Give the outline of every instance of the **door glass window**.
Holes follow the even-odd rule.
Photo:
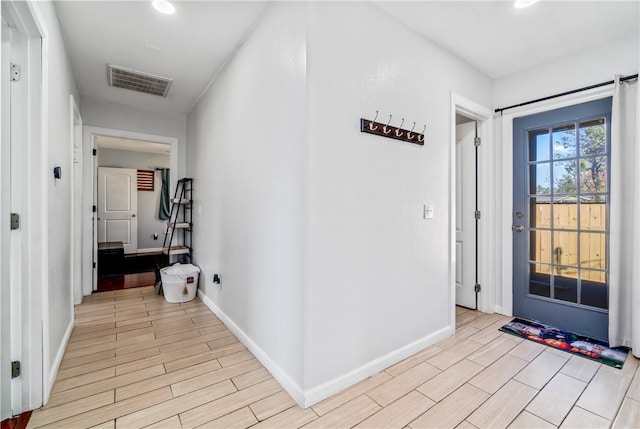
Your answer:
[[[582,121],[570,122],[528,131],[528,143],[529,235],[529,263],[530,271],[529,294],[572,303],[578,305],[607,309],[608,233],[608,149],[605,116]]]

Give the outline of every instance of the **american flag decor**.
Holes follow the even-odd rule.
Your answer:
[[[154,170],[137,170],[137,187],[138,191],[154,191]]]

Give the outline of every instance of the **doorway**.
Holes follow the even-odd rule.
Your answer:
[[[127,254],[119,272],[114,274],[125,279],[121,282],[112,276],[109,288],[119,288],[121,283],[131,286],[126,277],[136,271],[134,264],[140,261],[147,267],[149,261],[153,262],[155,253],[161,252],[165,229],[165,223],[158,218],[159,193],[161,188],[161,169],[167,168],[171,170],[169,187],[175,186],[178,164],[178,139],[176,138],[94,127],[85,127],[85,141],[89,149],[84,156],[89,158],[91,182],[85,185],[95,212],[87,213],[85,219],[85,227],[89,229],[88,240],[84,241],[83,255],[88,255],[88,260],[92,261],[92,266],[83,265],[83,276],[88,276],[88,287],[83,292],[86,296],[98,290],[98,272],[101,259],[98,254],[98,243],[111,238],[103,234],[106,230],[99,224],[98,217],[102,218],[105,205],[98,188],[98,169],[104,167],[121,171],[125,169],[131,170],[129,185],[134,184],[135,190],[129,190],[129,196],[138,198],[137,203],[129,201],[135,210],[130,211],[128,222],[135,218],[138,228],[138,233],[130,232],[132,241],[136,235],[137,244],[125,250]],[[150,179],[151,186],[139,190],[137,184],[137,176],[144,172],[145,182]],[[124,221],[118,220],[116,226],[121,227]],[[118,204],[125,200],[117,199]],[[146,276],[143,281],[148,281]]]
[[[609,153],[611,106],[611,97],[518,118],[514,121],[513,132],[513,314],[605,341],[608,334],[608,261]]]
[[[478,282],[478,226],[479,219],[476,215],[478,211],[478,183],[477,178],[478,148],[475,144],[477,136],[477,121],[457,113],[456,118],[456,246],[456,274],[455,278],[456,288],[456,305],[472,309],[478,309],[478,298],[475,286]]]
[[[495,176],[492,136],[492,114],[491,110],[452,92],[451,98],[450,193],[450,249],[451,325],[455,327],[455,304],[489,313],[495,312],[495,269],[497,246],[492,238],[495,225],[489,220],[494,219],[494,210],[493,203]]]

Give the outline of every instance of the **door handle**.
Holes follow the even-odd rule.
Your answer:
[[[136,214],[132,214],[132,218],[136,217]]]
[[[512,228],[513,231],[518,232],[523,232],[524,230],[524,226],[522,225],[513,225]]]

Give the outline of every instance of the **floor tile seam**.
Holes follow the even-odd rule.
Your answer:
[[[97,381],[98,382],[91,382],[86,384],[61,391],[55,393],[69,392],[67,391],[82,388],[88,388],[88,386],[95,387],[95,385],[99,384],[108,380],[117,381],[114,379],[121,377],[125,380],[130,373],[126,373],[124,374],[118,375]],[[109,390],[114,390],[114,394],[116,389],[128,386],[136,383],[149,381],[148,380],[165,374],[154,374],[142,379],[136,379],[121,385],[117,385],[108,388],[98,393],[102,393]],[[154,366],[160,366],[160,364],[156,364],[148,367],[143,368],[143,370],[149,369]],[[165,370],[164,367],[163,365],[163,370]]]
[[[92,372],[94,369],[90,367],[98,362],[102,362],[105,366],[98,370],[106,369],[111,367],[130,363],[139,360],[135,359],[127,362],[117,362],[118,358],[115,354],[112,357],[106,358],[90,362],[82,363],[68,368],[76,368],[82,366],[87,366],[82,370],[86,369],[88,371],[68,377],[63,378],[62,381],[76,376],[85,375]],[[157,354],[150,356],[151,357],[158,356],[161,354],[159,350]],[[108,359],[115,361],[113,362],[104,363]],[[67,368],[64,368],[65,371]],[[126,355],[121,356],[127,356]]]
[[[556,424],[547,420],[543,417],[536,414],[532,411],[527,409],[528,405],[534,401],[542,392],[546,386],[559,372],[558,372],[540,389],[536,393],[527,404],[523,410],[525,410],[539,418],[546,421],[551,424],[558,427],[562,424],[573,408],[577,407],[576,403],[577,404],[580,398],[588,386],[588,383],[586,383],[581,392],[572,403],[567,412],[560,423],[560,424],[556,425]],[[520,383],[529,386],[525,383],[517,380],[513,380]]]
[[[110,413],[109,420],[104,421],[107,422],[114,419],[116,429],[118,427],[117,420],[129,415],[152,407],[165,402],[172,399],[172,398],[158,402],[151,403],[141,408],[137,408],[134,410],[125,414],[121,414],[121,415],[117,412],[118,404],[121,404],[126,401],[133,401],[135,397],[131,397],[120,401],[116,401],[113,403],[106,406],[102,407],[103,408],[110,406],[114,407],[113,414]],[[142,394],[148,394],[165,389],[167,387],[160,387],[162,388],[155,389],[151,391],[145,392]],[[147,424],[147,426],[153,424],[158,422],[152,422]],[[114,401],[115,399],[115,391],[114,393]],[[140,394],[135,396],[141,396]]]
[[[413,420],[409,424],[405,425],[412,428],[414,427],[410,425],[417,420],[436,406],[445,400],[454,393],[463,387],[463,386],[469,382],[463,384],[453,391],[444,397],[439,401],[434,401],[435,403],[434,405]],[[461,420],[458,425],[466,420],[470,416],[485,403],[493,397],[493,394],[488,394],[487,398],[482,401]],[[472,385],[469,386],[480,390],[483,392],[485,391]]]
[[[543,390],[541,389],[539,390],[520,381],[511,379],[515,382],[531,388],[535,390],[536,391],[534,395],[524,404],[520,410],[516,415],[506,426],[508,428],[517,418],[522,412],[526,410],[529,405],[538,395]],[[487,398],[487,401],[491,399],[496,395],[494,394]],[[536,415],[536,417],[540,417],[538,416]]]
[[[130,329],[128,327],[136,325],[134,324],[117,327],[113,321],[114,326],[106,328],[98,328],[86,331],[80,334],[76,334],[72,333],[72,337],[75,335],[82,335],[97,334],[102,331],[116,331],[114,332],[110,332],[110,334],[116,334],[121,333],[128,332],[139,329],[144,329],[139,327]],[[77,326],[74,320],[74,331]],[[143,323],[151,323],[149,322],[140,322]],[[124,330],[120,330],[123,328],[127,328]],[[150,325],[146,327],[153,327]]]
[[[640,401],[637,401],[632,398],[628,397],[625,393],[618,405],[615,413],[613,418],[610,420],[613,424],[619,416],[622,409],[622,407],[626,400],[637,402],[640,404]],[[607,417],[601,416],[602,417],[606,418]],[[628,393],[628,388],[627,391]],[[598,413],[593,413],[596,414]]]
[[[175,384],[190,380],[190,379],[204,375],[209,374],[212,372],[222,369],[222,367],[202,373],[197,374],[186,378],[173,381],[168,384],[164,384],[160,387],[156,387],[155,390],[165,387],[170,387],[172,394],[173,398],[177,398],[204,388],[212,386],[218,383],[216,383],[185,393],[186,394],[176,396],[174,395],[172,386]],[[162,374],[154,377],[173,376],[177,373],[175,371],[167,373]],[[146,381],[148,380],[140,380],[142,381],[132,383],[127,386],[129,386]],[[219,381],[219,383],[223,382],[227,380],[231,381],[230,377]],[[140,394],[133,395],[121,400],[125,400],[139,395]],[[125,385],[120,387],[126,387]]]
[[[105,349],[100,349],[96,351],[92,351],[85,354],[75,355],[71,355],[70,358],[79,358],[83,356],[89,355],[95,353],[106,352],[113,349],[116,354],[119,348],[127,347],[139,344],[141,340],[133,340],[140,336],[149,335],[150,333],[146,334],[132,337],[128,337],[123,339],[118,340],[118,339],[112,341],[101,343],[96,344],[88,347],[101,346],[105,346]],[[112,348],[106,345],[110,343],[114,343]],[[71,351],[78,350],[79,349],[75,349]]]
[[[240,392],[242,392],[238,390],[228,393],[222,396],[216,398],[212,400],[182,411],[176,414],[181,419],[180,415],[187,412],[199,407],[202,407],[213,402],[218,401]],[[229,413],[239,410],[245,406],[249,406],[269,396],[262,397],[256,401],[249,403],[247,403],[239,408],[235,408]],[[213,421],[221,417],[220,416],[202,423],[195,427],[204,427],[212,421]],[[215,384],[225,383],[223,382],[231,380],[227,379]],[[200,390],[212,386],[207,386],[196,390]],[[176,398],[182,398],[185,395],[181,395]],[[234,388],[236,386],[231,383]],[[195,392],[196,391],[190,392],[188,394]],[[171,399],[176,399],[175,397]]]
[[[563,367],[564,369],[564,364],[556,374],[561,374],[565,376],[581,382],[586,384],[585,389],[590,384],[594,377],[597,371],[594,372],[587,381],[580,379],[570,374],[569,374],[562,372]]]
[[[80,416],[84,414],[89,413],[107,406],[113,406],[115,402],[115,390],[114,390],[111,403],[103,405],[99,407],[88,409],[84,409],[83,411],[79,411],[71,415],[67,415],[56,420],[45,423],[38,426],[28,426],[33,429],[40,427],[47,426],[51,426],[61,421]],[[46,411],[51,410],[63,406],[68,405],[68,403],[64,403],[48,409],[42,411]],[[29,423],[32,424],[34,420],[37,421],[37,416],[33,416]],[[90,397],[98,395],[103,395],[107,392],[103,392],[88,396]],[[35,419],[32,418],[35,417]]]
[[[276,418],[274,417],[282,415],[287,412],[293,409],[299,407],[299,405],[295,404],[285,409],[262,420],[257,417],[250,405],[252,405],[256,402],[248,405],[247,406],[258,422],[246,428],[249,429],[271,419]],[[310,410],[316,415],[313,419],[303,424],[303,426],[308,424],[316,420],[321,417],[311,408],[313,407],[309,407],[305,409],[301,408],[304,412],[306,410]],[[199,426],[198,428],[205,428],[206,422],[205,425]],[[297,429],[301,426],[296,426]],[[231,414],[231,412],[227,414],[225,415]]]
[[[151,391],[142,393],[146,394],[165,389],[169,388],[169,391],[172,396],[170,398],[149,404],[142,408],[138,408],[135,410],[128,413],[115,418],[117,428],[117,419],[122,418],[149,408],[164,404],[168,402],[183,398],[185,395],[174,397],[170,386],[162,386],[164,387],[157,388]],[[237,392],[238,391],[229,393],[207,402],[203,403],[199,405],[195,405],[190,408],[186,409],[171,415],[177,415],[180,419],[180,414],[191,410],[207,404]],[[143,394],[140,394],[118,401],[115,404],[133,400],[136,396],[140,396]],[[145,422],[147,426],[154,424],[165,419],[162,419],[157,421],[151,422]],[[215,384],[224,383],[227,379]],[[188,393],[192,393],[203,389],[196,389],[198,390]],[[207,388],[212,386],[206,386]]]
[[[609,422],[610,426],[615,420],[616,415],[614,419],[610,419],[595,412],[580,406],[579,405],[574,405],[558,427],[562,426],[562,425],[569,415],[574,409],[578,408],[582,410],[587,413],[595,415]],[[576,403],[577,404],[577,400]]]

